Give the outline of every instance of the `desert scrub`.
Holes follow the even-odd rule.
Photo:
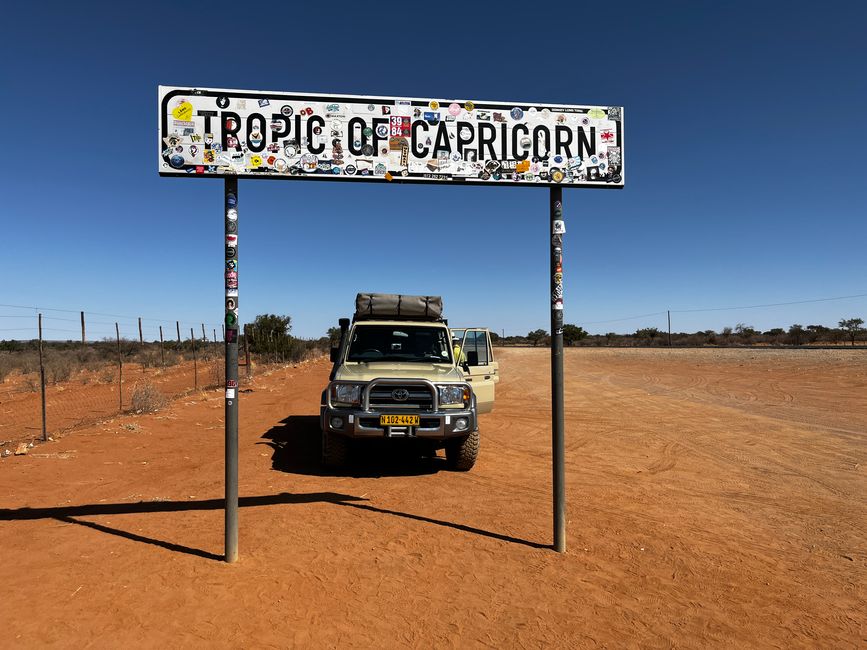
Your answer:
[[[6,354],[0,354],[0,383],[4,383],[7,377],[12,371],[15,367],[12,362],[10,355]]]
[[[50,360],[46,365],[46,373],[50,383],[55,384],[68,381],[73,373],[73,366],[71,360],[64,357]]]
[[[131,405],[132,411],[136,413],[153,413],[165,407],[169,401],[151,382],[137,382],[133,389]]]
[[[31,373],[23,376],[20,390],[23,392],[36,392],[40,390],[40,382],[39,375]]]

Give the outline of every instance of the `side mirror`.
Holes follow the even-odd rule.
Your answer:
[[[467,359],[467,364],[470,366],[479,366],[479,358],[478,351],[470,351],[466,353]]]
[[[330,350],[330,361],[335,363],[338,359],[340,354],[340,348],[339,346],[337,347],[331,347]]]

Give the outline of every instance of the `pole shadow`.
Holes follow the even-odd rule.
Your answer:
[[[136,514],[214,510],[222,510],[225,506],[224,499],[212,499],[193,501],[163,501],[130,503],[96,504],[43,508],[0,509],[0,521],[52,519],[65,523],[78,525],[104,533],[121,537],[129,540],[156,546],[170,551],[187,554],[206,559],[222,561],[224,556],[204,550],[153,538],[78,518],[85,516]],[[273,505],[302,504],[322,502],[331,503],[340,503],[366,500],[355,496],[329,492],[298,494],[287,493],[239,498],[239,507],[255,507]]]
[[[219,561],[223,561],[223,556],[203,550],[157,539],[92,522],[90,521],[80,520],[67,516],[55,517],[56,521],[78,525],[112,535],[118,536],[126,539],[160,547],[170,551],[188,554],[206,559]]]
[[[381,508],[366,504],[347,502],[336,502],[336,505],[355,508],[372,512],[390,515],[449,528],[507,542],[539,549],[550,549],[551,545],[531,541],[462,524],[440,520],[424,516]]]
[[[350,460],[345,468],[331,468],[323,466],[321,459],[322,440],[319,417],[315,415],[291,415],[267,431],[262,437],[265,444],[272,448],[272,469],[280,472],[326,477],[379,478],[391,476],[413,476],[433,474],[446,469],[445,459],[436,456],[436,452],[427,441],[418,439],[381,439],[350,441]]]

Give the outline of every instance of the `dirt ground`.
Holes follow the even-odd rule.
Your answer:
[[[223,545],[223,399],[218,391],[186,396],[155,416],[126,416],[80,430],[0,462],[0,605],[3,647],[54,645],[85,647],[613,647],[863,647],[867,641],[867,457],[867,357],[861,351],[645,350],[569,349],[566,353],[568,553],[551,552],[549,367],[546,349],[499,350],[502,372],[495,412],[483,418],[480,461],[470,473],[446,472],[443,459],[415,460],[364,452],[348,474],[330,473],[319,468],[316,413],[329,365],[321,360],[257,377],[241,402],[240,483],[240,562],[231,566],[220,561]]]

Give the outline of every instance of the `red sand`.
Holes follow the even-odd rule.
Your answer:
[[[482,451],[476,469],[466,474],[445,472],[442,459],[415,461],[366,453],[348,474],[330,475],[319,467],[316,413],[329,366],[322,360],[258,377],[241,402],[240,487],[240,563],[222,564],[223,401],[218,391],[183,398],[158,415],[119,417],[0,461],[0,565],[2,645],[267,647],[308,646],[677,647],[864,647],[866,618],[867,520],[865,465],[867,364],[861,353],[840,351],[566,350],[568,553],[551,552],[550,447],[547,350],[500,350],[503,377],[494,414],[482,418]]]

